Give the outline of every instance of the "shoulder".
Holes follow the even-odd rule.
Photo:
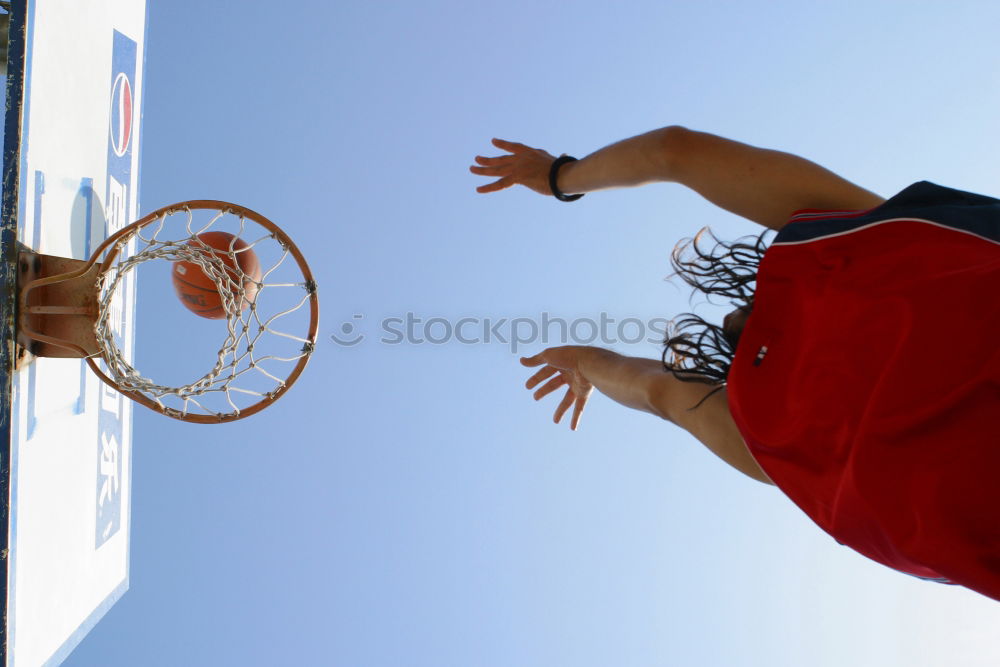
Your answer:
[[[726,385],[682,381],[667,371],[661,384],[661,391],[653,398],[659,415],[687,431],[721,459],[736,469],[754,479],[769,484],[774,484],[753,457],[742,436],[730,412]]]

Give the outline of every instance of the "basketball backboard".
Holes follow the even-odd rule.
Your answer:
[[[11,7],[3,165],[0,291],[0,483],[0,580],[4,622],[0,628],[0,651],[4,664],[54,664],[62,661],[128,588],[132,409],[131,402],[101,383],[80,359],[16,358],[14,321],[18,247],[83,260],[103,238],[138,217],[139,149],[146,13],[146,0],[90,0],[86,3],[55,0],[14,0]],[[125,339],[131,344],[135,284],[124,288],[118,320]]]

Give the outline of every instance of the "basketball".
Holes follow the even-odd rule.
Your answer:
[[[217,252],[202,247],[194,238],[188,241],[189,246],[199,247],[203,253],[214,255],[225,263],[230,279],[238,284],[242,278],[244,296],[240,305],[243,311],[255,300],[261,276],[260,264],[256,255],[246,242],[226,232],[214,231],[199,234],[197,239]],[[182,304],[192,312],[208,319],[226,319],[226,312],[216,284],[197,263],[186,261],[175,261],[172,270],[172,279],[175,290]],[[238,286],[232,285],[233,298],[239,298]],[[230,251],[237,258],[238,270]]]

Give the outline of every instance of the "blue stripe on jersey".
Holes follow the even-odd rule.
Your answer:
[[[899,220],[914,220],[938,225],[973,234],[1000,244],[1000,200],[985,196],[944,187],[923,180],[908,187],[876,208],[866,212],[826,212],[804,213],[793,217],[791,222],[781,229],[772,244],[789,244],[806,242],[854,231],[873,224]]]

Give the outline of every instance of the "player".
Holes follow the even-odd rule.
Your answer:
[[[567,201],[604,189],[670,181],[689,187],[714,204],[767,228],[754,242],[720,242],[708,253],[698,245],[703,235],[678,244],[670,259],[684,281],[706,293],[727,296],[737,306],[719,326],[689,314],[669,331],[662,361],[628,357],[595,347],[569,346],[549,348],[520,362],[537,370],[526,383],[536,400],[566,387],[553,419],[558,423],[572,406],[571,428],[576,429],[594,387],[622,405],[655,414],[685,429],[731,466],[756,480],[775,485],[839,542],[893,569],[926,579],[963,585],[1000,601],[1000,419],[1000,349],[994,335],[1000,324],[1000,200],[920,182],[887,200],[799,156],[755,147],[674,125],[618,142],[579,160],[495,138],[492,143],[507,155],[477,158],[472,173],[497,179],[476,189],[483,194],[518,185]],[[778,232],[769,246],[764,237]]]

